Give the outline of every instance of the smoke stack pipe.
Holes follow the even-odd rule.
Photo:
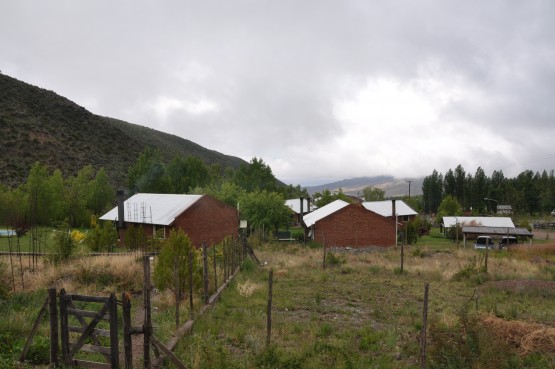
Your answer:
[[[125,228],[124,209],[124,190],[119,189],[116,193],[118,210],[118,216],[117,229],[121,229]]]
[[[299,222],[302,226],[303,222],[303,213],[304,203],[303,205],[304,200],[303,197],[300,197],[300,207]]]

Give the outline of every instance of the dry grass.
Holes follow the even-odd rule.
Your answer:
[[[16,290],[29,292],[54,287],[58,289],[64,288],[68,291],[79,291],[79,293],[96,295],[114,292],[119,293],[129,290],[141,289],[142,267],[134,256],[99,256],[97,257],[85,257],[73,260],[67,263],[56,265],[42,260],[34,270],[29,268],[27,259],[23,263],[23,282],[20,277],[20,265],[14,261]],[[7,276],[11,283],[11,274]],[[10,268],[6,270],[11,273]]]
[[[526,355],[535,352],[539,352],[551,354],[555,354],[555,328],[546,326],[541,324],[518,321],[510,321],[499,318],[492,315],[486,315],[481,318],[481,324],[498,339],[516,348],[521,355]]]
[[[253,282],[249,279],[248,279],[243,282],[237,284],[237,290],[239,294],[240,295],[244,297],[249,297],[256,291],[261,288],[262,288],[262,285]]]

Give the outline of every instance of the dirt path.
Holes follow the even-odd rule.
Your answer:
[[[143,353],[144,339],[142,334],[132,335],[132,344],[133,366],[136,367],[142,367],[143,363]],[[132,319],[132,326],[136,327],[144,325],[144,319],[145,313],[144,308],[141,301],[139,302],[134,310],[136,311]]]

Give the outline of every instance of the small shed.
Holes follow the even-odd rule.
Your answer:
[[[447,229],[452,228],[459,226],[463,227],[466,226],[493,227],[504,228],[516,228],[511,218],[507,217],[491,217],[469,216],[444,216],[442,221],[443,231],[444,235]]]
[[[463,244],[466,248],[466,242],[467,238],[472,237],[483,235],[491,236],[494,238],[500,238],[504,236],[512,236],[524,238],[529,238],[531,243],[534,236],[531,232],[524,228],[508,227],[498,227],[476,226],[462,226],[463,240]]]
[[[134,195],[102,216],[99,220],[114,221],[120,223],[119,230],[120,242],[124,243],[127,226],[131,224],[142,227],[147,237],[154,237],[167,238],[171,229],[182,229],[188,236],[196,247],[200,247],[203,241],[209,243],[219,243],[226,237],[237,233],[239,221],[237,209],[226,204],[208,195],[162,194],[139,193]],[[119,222],[119,214],[123,214],[123,222]]]

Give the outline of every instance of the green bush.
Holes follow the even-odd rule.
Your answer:
[[[92,251],[99,252],[112,252],[115,246],[118,236],[116,231],[111,222],[103,222],[103,225],[98,224],[90,231],[88,233],[85,239],[86,243]]]
[[[241,267],[241,271],[243,271],[249,273],[253,271],[256,267],[256,263],[250,258],[246,258],[242,263],[240,269]]]
[[[336,253],[330,252],[326,254],[326,266],[338,266],[342,265],[346,263],[346,258],[342,255],[337,255]]]
[[[62,230],[55,232],[54,237],[53,252],[50,257],[50,260],[56,263],[66,262],[72,257],[76,247],[76,243],[72,236],[69,228],[63,229],[66,227],[63,227]]]

